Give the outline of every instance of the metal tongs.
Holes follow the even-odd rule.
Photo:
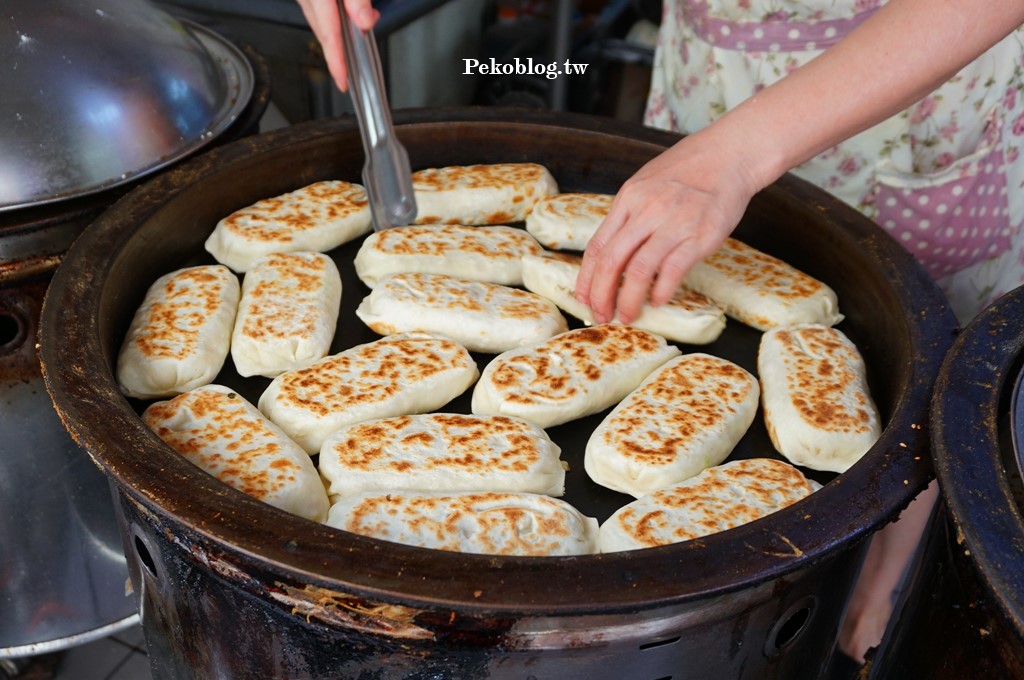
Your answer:
[[[406,225],[413,221],[417,212],[407,151],[395,135],[385,90],[379,52],[372,31],[362,31],[353,23],[340,0],[338,2],[348,73],[348,81],[362,140],[366,160],[363,169],[362,178],[367,191],[375,231]]]

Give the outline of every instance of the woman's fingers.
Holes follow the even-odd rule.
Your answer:
[[[588,245],[576,286],[577,299],[590,306],[595,322],[606,322],[616,317],[625,324],[635,319],[646,303],[658,305],[668,302],[677,292],[690,268],[717,248],[737,224],[753,192],[735,167],[714,167],[718,158],[703,145],[695,147],[692,136],[651,161],[622,186],[606,219]]]
[[[650,304],[656,306],[668,303],[676,294],[682,286],[687,273],[697,262],[706,256],[694,241],[683,241],[670,250],[660,264],[657,276],[650,291],[649,300]]]
[[[659,228],[659,221],[652,220],[644,199],[643,183],[637,188],[632,184],[625,185],[618,195],[608,216],[587,246],[580,276],[577,280],[577,294],[579,299],[590,306],[596,323],[604,323],[618,316],[620,320],[627,322],[633,318],[646,298],[646,293],[661,261],[657,251],[646,245]],[[665,219],[655,211],[654,217],[659,220]]]
[[[735,228],[746,208],[748,198],[742,195],[727,197],[706,195],[688,222],[675,228],[676,238],[664,243],[658,273],[650,292],[649,301],[654,306],[665,304],[676,295],[692,267],[716,250]]]
[[[344,5],[349,15],[360,30],[368,31],[373,28],[380,16],[379,12],[372,7],[369,0],[344,0]]]
[[[646,303],[660,304],[671,298],[679,287],[686,272],[692,264],[679,256],[690,253],[692,240],[688,231],[679,225],[667,220],[661,224],[633,254],[625,267],[615,306],[618,319],[624,323],[629,323],[637,317]],[[672,290],[665,300],[654,300],[652,285]]]
[[[297,0],[306,20],[309,24],[321,46],[329,72],[340,90],[347,91],[347,66],[345,59],[341,31],[339,8],[336,0]],[[370,0],[344,0],[345,11],[360,30],[371,30],[379,18],[379,12],[371,7]]]
[[[347,91],[347,71],[344,58],[338,3],[333,0],[297,0],[305,18],[321,47],[329,71],[337,86],[343,91]]]
[[[612,253],[606,252],[606,245],[613,240],[619,229],[625,224],[628,214],[622,201],[616,200],[605,219],[587,245],[580,271],[576,281],[576,298],[590,307],[598,324],[614,315],[614,298],[608,299],[609,283],[605,274],[608,266],[618,267],[616,277],[621,274],[621,265],[616,265],[611,260]],[[617,288],[617,278],[614,286]],[[612,296],[615,288],[611,289]]]

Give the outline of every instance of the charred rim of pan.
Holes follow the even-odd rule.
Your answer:
[[[428,607],[457,607],[480,612],[543,615],[626,612],[691,601],[759,585],[821,562],[891,520],[931,478],[925,418],[934,377],[956,326],[941,294],[910,255],[862,215],[796,178],[786,177],[754,199],[753,210],[765,202],[781,203],[808,219],[829,222],[828,246],[845,251],[863,251],[876,262],[903,312],[886,321],[886,328],[904,339],[899,363],[891,369],[901,376],[900,394],[892,400],[890,422],[878,443],[859,463],[814,495],[768,518],[704,539],[641,551],[563,558],[510,558],[426,550],[358,536],[302,520],[231,490],[180,457],[150,432],[118,390],[111,371],[118,340],[102,339],[102,300],[116,305],[121,295],[138,297],[109,280],[113,266],[138,226],[179,193],[207,178],[237,172],[236,164],[263,156],[272,164],[276,153],[298,144],[333,144],[344,134],[351,148],[358,148],[358,132],[353,120],[316,121],[237,142],[210,152],[134,191],[94,223],[72,248],[50,287],[42,317],[41,352],[47,386],[69,431],[121,490],[169,522],[195,531],[242,564],[273,570],[284,579],[315,584],[364,597]],[[408,143],[425,130],[443,142],[460,129],[512,130],[529,140],[531,131],[579,137],[581,145],[596,145],[597,153],[613,157],[616,143],[639,147],[651,158],[679,137],[606,119],[539,111],[462,108],[402,112],[394,118]]]
[[[957,529],[957,543],[951,549],[963,551],[993,601],[1019,636],[1024,636],[1024,560],[1020,551],[1024,536],[1020,466],[1010,437],[1014,421],[1011,406],[1024,360],[1024,286],[1009,293],[971,322],[958,338],[943,363],[937,379],[931,413],[934,436],[934,466],[948,510]],[[1020,447],[1024,432],[1012,431]]]

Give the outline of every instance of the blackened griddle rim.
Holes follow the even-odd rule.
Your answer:
[[[1008,293],[971,322],[958,337],[942,365],[936,383],[931,412],[934,435],[934,457],[937,478],[956,531],[957,541],[950,549],[962,552],[1010,628],[1024,637],[1024,512],[1011,489],[1010,477],[1019,474],[1006,429],[1017,427],[1011,407],[1024,350],[1024,286]],[[1019,440],[1021,432],[1012,433]]]
[[[817,494],[765,520],[691,542],[644,551],[572,558],[503,558],[425,550],[357,536],[315,524],[271,508],[229,488],[183,460],[147,429],[114,383],[111,363],[120,341],[101,331],[116,322],[107,317],[123,295],[141,301],[139,286],[109,277],[119,259],[158,247],[169,266],[184,254],[173,249],[172,241],[139,243],[134,231],[176,195],[223,173],[255,154],[270,154],[294,144],[334,143],[341,133],[355,150],[359,143],[354,120],[316,121],[241,141],[211,152],[143,186],[113,207],[80,238],[56,275],[43,311],[42,353],[47,386],[68,429],[119,488],[167,522],[204,537],[243,568],[275,571],[285,578],[389,602],[490,613],[564,615],[637,611],[747,589],[812,566],[851,546],[896,515],[931,478],[925,410],[933,380],[956,326],[940,293],[909,254],[856,211],[789,175],[754,199],[754,204],[771,200],[833,223],[837,247],[861,248],[876,260],[905,314],[891,321],[912,349],[907,365],[892,368],[906,379],[882,438],[864,459]],[[649,144],[650,158],[678,137],[601,118],[534,111],[487,109],[434,109],[396,114],[399,132],[434,125],[442,144],[451,121],[473,126],[510,126],[528,133],[532,126],[579,137],[614,154],[614,142]],[[316,178],[294,177],[297,186]]]

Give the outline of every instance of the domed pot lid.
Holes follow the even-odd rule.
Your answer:
[[[253,71],[241,51],[212,31],[175,18],[144,0],[6,0],[0,23],[0,212],[44,204],[101,191],[136,179],[183,158],[212,141],[232,123],[249,102],[253,87]]]

